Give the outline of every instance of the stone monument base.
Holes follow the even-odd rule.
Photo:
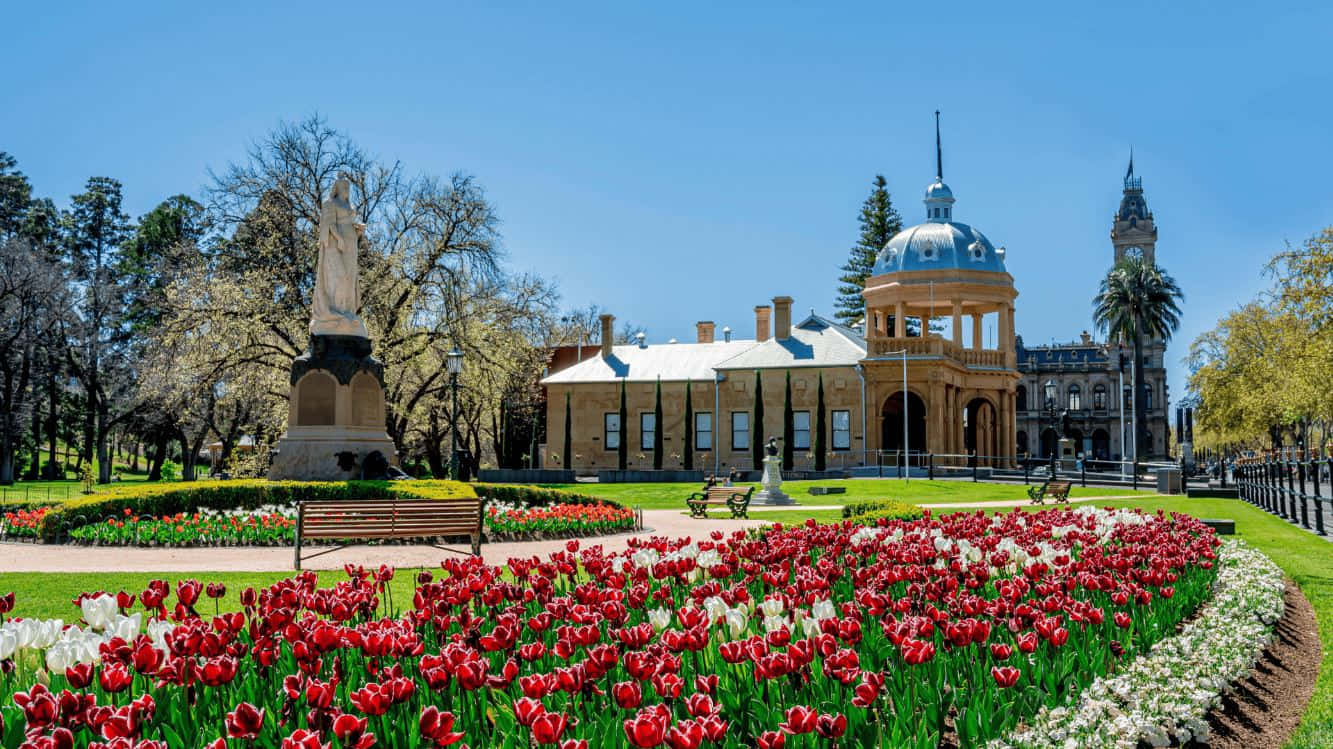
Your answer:
[[[777,456],[767,456],[764,460],[764,466],[762,480],[762,489],[755,494],[752,504],[763,505],[795,505],[795,500],[780,490],[782,481],[781,474],[781,458]]]
[[[386,433],[383,387],[383,365],[371,355],[371,342],[366,338],[354,336],[312,335],[309,350],[293,362],[290,379],[291,391],[287,432],[276,446],[268,475],[272,480],[343,480],[367,478],[384,478],[388,466],[397,464],[396,449]]]
[[[388,464],[396,464],[396,452],[393,442],[382,431],[377,435],[348,428],[333,427],[317,431],[311,430],[290,429],[278,443],[273,453],[268,478],[275,480],[296,480],[333,481],[362,479],[367,458],[374,452],[379,452]]]

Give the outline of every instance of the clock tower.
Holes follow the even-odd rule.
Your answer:
[[[1111,235],[1114,251],[1114,261],[1117,263],[1126,256],[1138,254],[1150,262],[1155,263],[1155,245],[1157,233],[1153,215],[1148,208],[1143,193],[1141,178],[1135,176],[1131,152],[1128,169],[1124,179],[1123,195],[1119,209],[1114,219]]]

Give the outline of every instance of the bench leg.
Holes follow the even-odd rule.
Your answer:
[[[480,556],[480,534],[473,534],[471,537],[471,542],[472,554],[475,556]]]

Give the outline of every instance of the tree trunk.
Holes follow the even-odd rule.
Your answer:
[[[1142,339],[1136,327],[1133,340],[1134,362],[1133,366],[1134,380],[1134,389],[1133,400],[1135,419],[1135,449],[1134,453],[1136,462],[1145,457],[1144,448],[1148,431],[1145,407],[1143,371],[1143,350]]]
[[[25,479],[32,481],[38,480],[40,474],[42,436],[41,431],[42,425],[40,395],[40,387],[33,387],[33,396],[31,430],[32,438],[32,451],[31,460]]]
[[[46,425],[48,445],[48,463],[43,472],[43,477],[49,480],[64,479],[64,465],[57,466],[57,456],[59,401],[57,386],[56,359],[48,350],[47,354],[48,374],[47,386],[48,390],[48,412]]]
[[[96,451],[98,462],[98,484],[108,484],[111,480],[113,463],[109,449],[109,428],[108,424],[109,418],[108,407],[105,402],[105,398],[99,393],[97,400],[98,404],[96,410],[97,420],[96,443]]]
[[[166,437],[160,436],[154,437],[154,452],[152,457],[149,462],[149,470],[147,478],[148,481],[161,481],[161,471],[166,455],[168,441]]]
[[[140,468],[139,462],[140,454],[141,441],[136,439],[132,445],[131,454],[130,471],[134,473],[138,473]]]

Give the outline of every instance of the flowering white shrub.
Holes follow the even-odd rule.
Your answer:
[[[1228,540],[1220,547],[1214,597],[1201,608],[1199,616],[1182,627],[1181,632],[1157,643],[1149,652],[1127,664],[1123,672],[1097,679],[1077,697],[1076,704],[1043,710],[1022,730],[990,743],[990,749],[1034,749],[1038,747],[1108,747],[1134,749],[1141,740],[1155,746],[1208,740],[1208,725],[1205,718],[1231,684],[1247,676],[1273,637],[1273,628],[1284,612],[1283,594],[1285,587],[1281,570],[1264,555],[1238,540]]]

